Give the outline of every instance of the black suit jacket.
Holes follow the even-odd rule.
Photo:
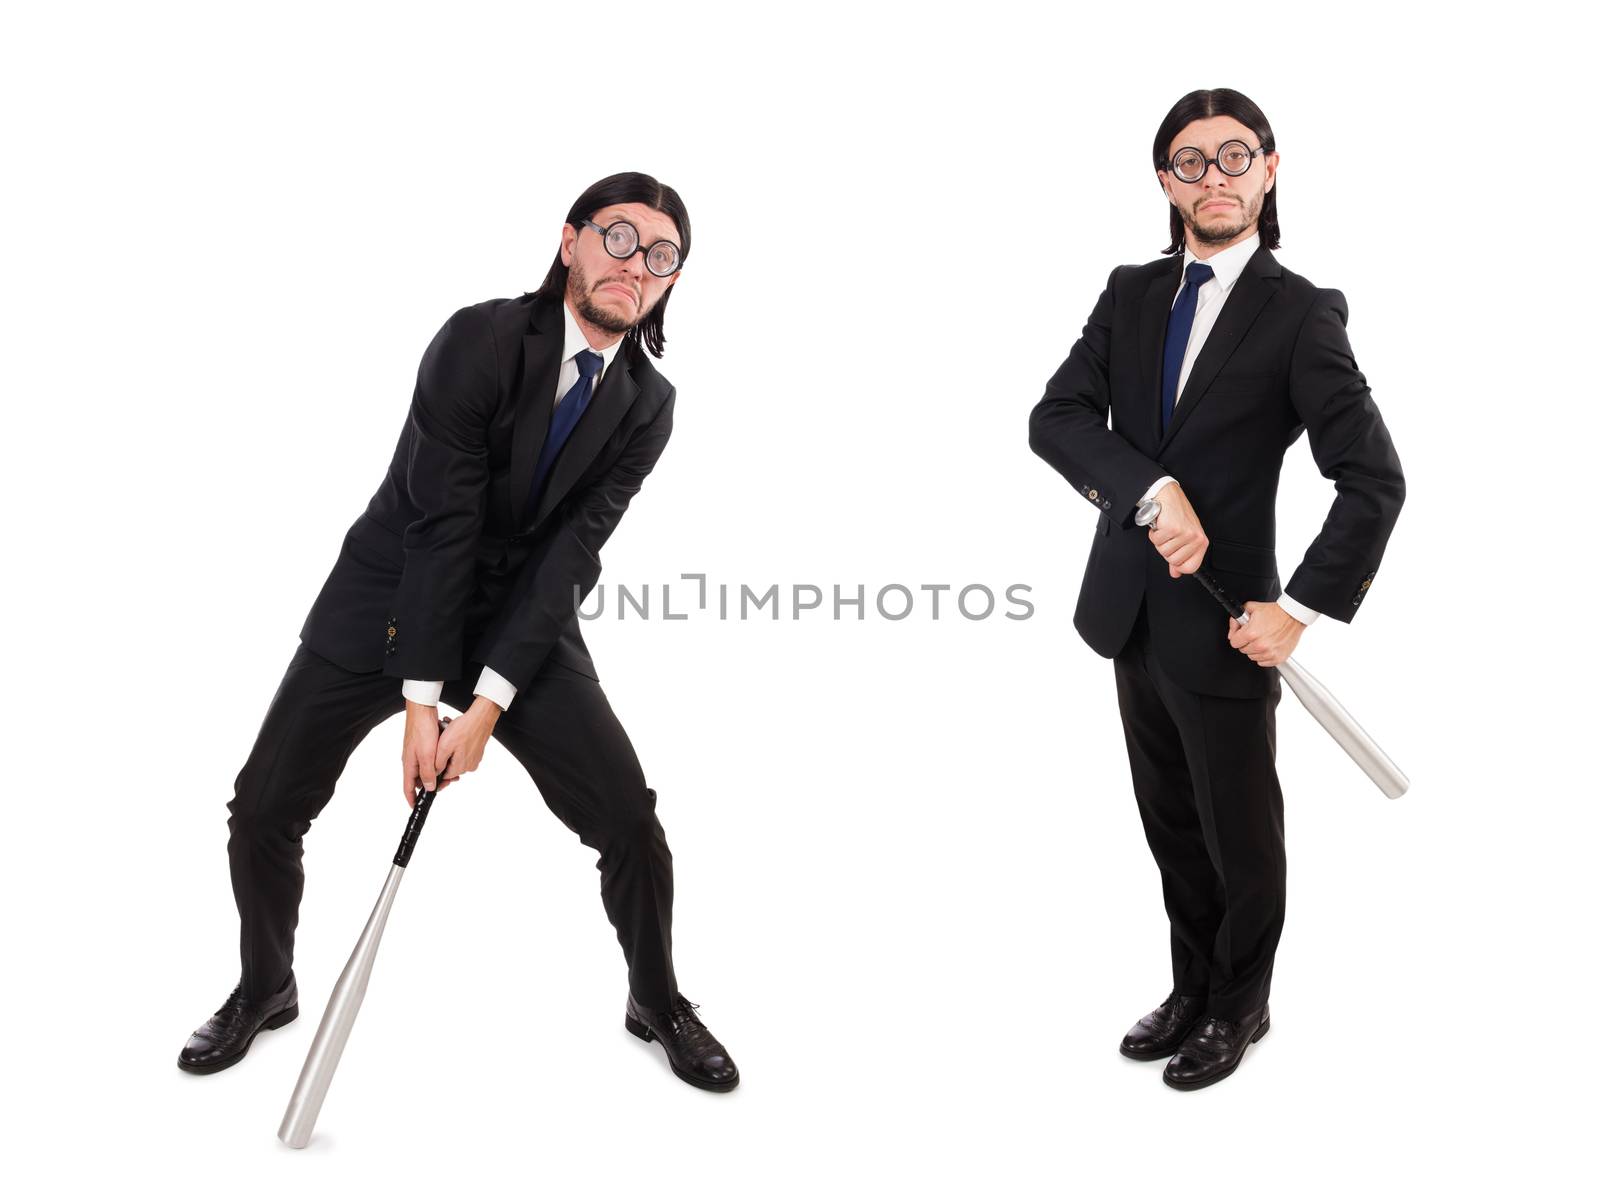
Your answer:
[[[1087,644],[1111,658],[1126,644],[1142,600],[1147,604],[1153,647],[1172,679],[1195,692],[1243,698],[1267,693],[1275,676],[1227,644],[1227,616],[1193,578],[1170,579],[1165,563],[1132,520],[1144,491],[1163,474],[1180,482],[1211,542],[1204,563],[1237,600],[1271,601],[1281,593],[1275,554],[1275,500],[1283,455],[1304,429],[1320,472],[1334,481],[1337,493],[1325,522],[1287,585],[1291,597],[1329,617],[1350,622],[1371,584],[1405,495],[1400,462],[1346,337],[1347,306],[1340,291],[1321,289],[1282,267],[1264,246],[1246,264],[1192,368],[1166,434],[1160,431],[1160,383],[1166,322],[1181,279],[1181,256],[1114,269],[1081,335],[1031,414],[1030,445],[1101,512],[1073,621]]]
[[[575,615],[574,591],[587,596],[601,573],[599,551],[668,443],[676,392],[633,341],[625,341],[551,470],[535,509],[525,509],[532,476],[550,421],[565,332],[560,303],[524,297],[491,300],[458,310],[439,330],[422,357],[410,410],[385,479],[345,537],[339,556],[302,627],[301,638],[313,651],[349,669],[415,679],[453,680],[485,663],[521,690],[550,659],[595,676]]]

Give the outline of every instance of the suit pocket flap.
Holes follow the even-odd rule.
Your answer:
[[[1275,552],[1271,549],[1212,539],[1203,563],[1218,570],[1265,578],[1274,578],[1277,574]]]

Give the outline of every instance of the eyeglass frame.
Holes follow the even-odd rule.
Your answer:
[[[637,253],[644,253],[646,270],[654,277],[663,278],[671,277],[681,270],[684,256],[682,248],[666,238],[662,238],[646,246],[642,242],[642,237],[637,227],[630,221],[622,218],[603,228],[591,220],[584,218],[579,223],[597,232],[602,237],[602,247],[607,254],[617,260],[625,261],[630,260]],[[606,244],[610,231],[619,225],[625,225],[633,230],[636,243],[634,250],[622,256],[613,253]],[[660,244],[668,244],[676,251],[677,263],[674,269],[665,274],[657,273],[650,265],[650,251]]]
[[[1203,181],[1211,166],[1215,165],[1220,173],[1229,178],[1238,178],[1248,174],[1256,157],[1270,151],[1263,145],[1251,150],[1246,143],[1236,138],[1222,143],[1218,149],[1218,157],[1206,158],[1203,151],[1197,146],[1182,146],[1163,163],[1162,169],[1171,174],[1180,181],[1193,185]],[[1220,159],[1221,151],[1234,143],[1246,149],[1249,155],[1246,167],[1237,173],[1230,172],[1221,165]],[[1193,179],[1185,179],[1176,170],[1173,164],[1176,157],[1191,150],[1201,156],[1203,166],[1201,174]]]

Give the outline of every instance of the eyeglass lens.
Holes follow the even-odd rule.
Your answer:
[[[609,254],[620,259],[631,257],[639,248],[639,234],[631,224],[620,220],[604,231],[604,246]],[[646,254],[646,265],[652,274],[663,277],[672,274],[679,266],[679,250],[669,241],[659,241],[650,247]]]
[[[1227,175],[1236,176],[1243,174],[1249,169],[1254,156],[1250,148],[1240,141],[1230,141],[1220,147],[1215,160],[1220,170]],[[1197,182],[1203,177],[1209,162],[1202,152],[1192,147],[1184,147],[1172,158],[1172,171],[1181,180],[1187,182]]]

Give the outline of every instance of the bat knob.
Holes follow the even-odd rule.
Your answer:
[[[1152,498],[1140,502],[1134,517],[1134,523],[1141,527],[1148,527],[1154,525],[1161,512],[1161,504]]]

